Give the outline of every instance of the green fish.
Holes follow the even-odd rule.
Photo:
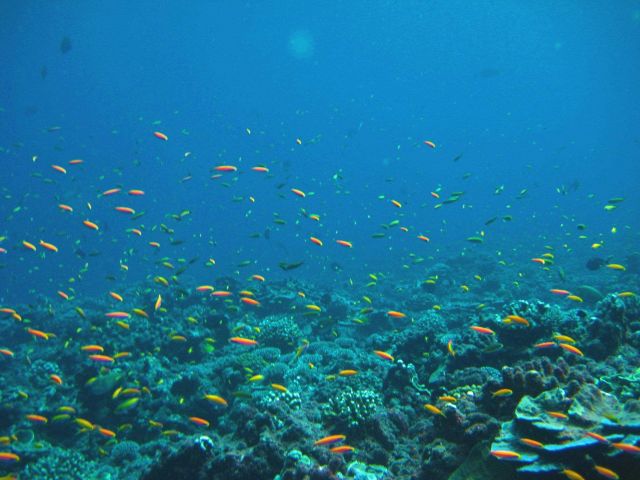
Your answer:
[[[472,243],[479,244],[483,243],[484,241],[485,240],[481,237],[477,236],[471,236],[473,237],[468,237],[466,240]]]
[[[116,411],[120,411],[129,409],[136,405],[139,401],[141,397],[132,397],[119,404],[116,408]]]

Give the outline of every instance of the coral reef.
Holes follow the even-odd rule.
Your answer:
[[[262,296],[273,290],[270,300],[240,316],[238,306],[204,298],[173,286],[169,293],[187,317],[181,327],[163,311],[129,320],[136,327],[117,340],[105,334],[97,319],[101,305],[87,302],[81,315],[69,308],[52,318],[37,310],[31,318],[48,318],[48,329],[61,336],[76,336],[73,346],[52,357],[53,341],[39,342],[37,350],[23,338],[9,356],[0,357],[6,387],[0,395],[0,421],[7,451],[19,454],[22,461],[3,465],[8,472],[21,472],[32,478],[54,478],[61,471],[69,478],[212,478],[244,480],[250,478],[306,479],[475,478],[556,474],[564,468],[579,468],[582,462],[602,462],[620,474],[629,471],[631,455],[584,435],[586,431],[605,436],[610,441],[638,445],[640,355],[633,345],[638,338],[640,305],[636,297],[607,294],[585,308],[566,308],[538,299],[516,299],[479,310],[466,303],[472,294],[463,292],[452,295],[446,315],[431,306],[454,266],[441,269],[428,291],[416,283],[416,302],[404,304],[399,286],[385,285],[384,296],[396,299],[405,316],[393,320],[384,309],[357,306],[344,291],[318,294],[322,308],[288,292],[309,287],[290,282],[257,288]],[[90,362],[83,348],[100,348],[100,355],[123,353],[108,363]],[[517,451],[518,461],[497,460],[488,451]],[[30,366],[19,385],[14,380],[19,370],[18,358],[28,358]],[[329,435],[347,436],[336,443],[315,444]],[[168,332],[154,343],[149,338],[150,330]],[[526,319],[527,325],[503,321],[509,315]],[[481,336],[470,325],[487,327],[494,333]],[[522,437],[541,442],[543,447],[522,444]],[[566,419],[551,417],[549,411],[568,415]],[[79,333],[68,327],[72,318]]]
[[[369,389],[361,389],[355,390],[350,387],[346,388],[330,399],[325,412],[325,416],[336,423],[338,427],[350,430],[356,429],[363,426],[371,420],[382,404],[382,399],[380,394]]]
[[[45,456],[41,456],[33,463],[27,466],[25,470],[25,476],[29,478],[45,480],[58,480],[62,478],[72,480],[109,480],[118,478],[114,469],[108,467],[87,459],[84,455],[76,451],[54,447],[49,450]]]

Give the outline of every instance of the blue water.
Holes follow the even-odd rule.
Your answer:
[[[638,363],[628,355],[637,289],[640,206],[640,1],[393,1],[281,2],[0,2],[0,308],[16,308],[24,318],[1,313],[2,389],[0,436],[33,427],[36,439],[109,465],[111,448],[131,439],[143,446],[162,444],[165,452],[177,445],[161,438],[148,419],[166,422],[165,429],[226,435],[228,453],[243,450],[248,442],[242,408],[271,393],[269,382],[284,382],[312,412],[310,422],[292,436],[333,432],[334,423],[318,420],[325,387],[333,399],[345,378],[324,382],[343,368],[356,368],[380,383],[397,363],[373,364],[371,350],[380,348],[415,366],[424,384],[442,363],[452,377],[464,368],[501,367],[502,356],[522,369],[526,358],[569,356],[571,366],[597,358],[602,371],[630,374],[613,356]],[[535,349],[532,342],[550,341],[558,326],[539,312],[514,310],[511,300],[539,300],[559,305],[557,321],[575,325],[586,355]],[[60,405],[75,405],[77,415],[118,431],[117,441],[69,435],[75,429],[27,423],[26,414],[58,415]],[[234,335],[258,337],[273,321],[280,345],[261,335],[259,349],[282,348],[278,375],[245,368],[253,359],[228,339]],[[100,342],[129,377],[95,395],[89,375],[106,377],[109,370],[76,347]],[[423,402],[432,402],[451,384],[429,394],[388,389],[384,407],[414,409],[416,422],[425,422]],[[212,285],[222,291],[256,287],[261,308],[194,295],[195,285]],[[1,464],[0,477],[49,458],[17,440],[0,449],[20,453],[23,463]],[[123,333],[102,315],[109,310],[147,308],[151,319],[132,316],[132,329]],[[115,385],[148,388],[136,410],[118,412]],[[503,351],[492,358],[485,337],[469,336],[470,321],[498,328]],[[599,298],[626,290],[626,295],[575,303],[548,294],[550,288],[577,288]],[[531,338],[499,320],[505,312],[535,315]],[[506,421],[524,392],[503,412],[468,402],[459,409]],[[389,450],[354,429],[361,460]],[[311,439],[288,438],[278,449],[299,448],[322,464]],[[226,396],[230,408],[208,411],[201,406],[204,391]],[[587,270],[584,265],[592,257],[630,268]],[[456,272],[428,291],[419,285],[435,272]],[[24,333],[29,326],[59,335],[47,343]],[[189,415],[211,415],[212,429],[196,429]],[[457,448],[447,473],[462,463],[472,445]],[[435,441],[425,451],[410,453],[424,468]],[[390,308],[408,312],[405,323],[388,319]],[[183,372],[201,380],[187,396]],[[626,334],[615,322],[627,301]],[[530,261],[545,254],[556,257],[544,268]],[[255,373],[265,373],[265,386],[245,381]],[[127,297],[122,305],[106,295],[111,290]],[[316,303],[329,318],[308,316]],[[169,278],[166,290],[151,281],[159,276]],[[152,466],[156,451],[138,456]],[[427,420],[441,429],[445,414]],[[214,170],[221,164],[237,167],[232,173]],[[137,422],[131,432],[119,430],[124,422]],[[161,291],[165,310],[152,306]],[[130,206],[140,217],[113,210]],[[52,384],[51,373],[60,374],[64,385]],[[491,278],[485,291],[481,282],[485,270]],[[247,280],[253,275],[265,276],[265,284]],[[99,225],[97,231],[82,225],[86,219]],[[39,241],[55,244],[57,252],[48,251]],[[406,327],[418,341],[401,338]],[[380,290],[366,284],[380,277]],[[211,367],[211,379],[196,369]],[[472,284],[467,301],[461,291]],[[251,170],[266,165],[268,173]]]
[[[169,2],[5,3],[2,8],[0,38],[5,53],[0,74],[0,141],[3,172],[0,211],[3,240],[1,300],[5,303],[66,288],[86,262],[89,270],[73,286],[79,291],[100,292],[109,285],[106,274],[131,282],[152,274],[148,259],[200,257],[189,273],[198,278],[233,275],[242,260],[254,262],[240,273],[280,276],[279,261],[306,262],[295,274],[333,282],[371,271],[402,271],[411,253],[425,257],[454,256],[470,246],[464,239],[485,229],[487,254],[502,251],[520,260],[535,256],[544,245],[569,243],[578,264],[590,255],[590,243],[605,239],[610,255],[622,254],[637,243],[639,148],[640,2],[493,2],[471,6],[468,2],[289,2],[175,5]],[[44,261],[19,246],[25,240],[54,242],[61,250]],[[142,198],[98,198],[98,193],[116,186],[146,190]],[[429,192],[439,189],[443,200],[453,191],[466,192],[459,202],[437,209]],[[369,238],[396,217],[411,230],[407,235],[394,228],[386,239]],[[212,167],[222,164],[237,165],[240,173],[211,181]],[[147,214],[135,222],[111,209],[123,203]],[[169,235],[150,230],[162,222],[175,230],[183,245],[168,246]],[[76,158],[86,161],[62,176],[49,167]],[[602,209],[610,197],[627,199],[614,213]],[[179,224],[165,216],[186,209],[193,213]],[[509,214],[514,221],[483,226],[486,219]],[[88,217],[101,225],[99,233],[88,230],[79,223]],[[587,224],[588,240],[578,241],[575,223]],[[320,224],[300,216],[300,208],[322,215]],[[273,177],[249,171],[251,165],[268,165]],[[76,209],[70,216],[58,211],[56,203],[68,203]],[[124,230],[143,225],[143,238],[133,238]],[[303,200],[290,194],[290,187],[314,193]],[[332,243],[338,237],[354,242],[350,251]],[[323,250],[307,242],[311,234],[326,242]],[[268,229],[271,238],[250,239],[248,235]],[[60,52],[62,37],[69,37],[72,50]],[[168,143],[151,135],[156,129],[169,135]],[[274,211],[288,222],[283,227],[273,223]],[[429,245],[413,239],[419,233],[431,237]],[[202,266],[208,257],[217,260],[213,269]],[[156,251],[146,243],[154,239],[163,245]],[[398,199],[404,207],[396,211],[389,199]],[[561,196],[557,187],[578,187]],[[425,147],[423,140],[434,140],[437,149]],[[33,173],[55,181],[48,185]],[[527,188],[525,199],[514,198]]]

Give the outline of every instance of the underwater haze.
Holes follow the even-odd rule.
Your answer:
[[[1,2],[0,39],[4,51],[0,82],[0,479],[272,479],[276,480],[633,479],[640,462],[640,1],[301,1],[165,2]]]

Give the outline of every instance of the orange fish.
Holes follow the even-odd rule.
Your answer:
[[[85,226],[89,228],[97,231],[99,228],[97,224],[87,219],[88,220],[84,220],[83,223]]]
[[[306,197],[306,193],[301,190],[296,188],[292,188],[291,191],[293,193],[298,196],[303,198]]]
[[[61,377],[55,374],[51,374],[50,377],[51,380],[55,383],[59,385],[62,385],[63,381],[62,381]]]
[[[427,146],[433,149],[437,148],[436,147],[436,145],[433,141],[429,140],[425,140],[423,143]]]
[[[82,352],[83,351],[90,352],[104,352],[104,348],[103,347],[99,345],[92,344],[90,345],[85,345],[81,347]]]
[[[116,433],[114,431],[99,427],[98,430],[99,433],[104,436],[109,438],[113,438],[116,437]]]
[[[46,333],[40,330],[33,329],[28,327],[27,332],[35,337],[47,340],[49,339],[49,334]]]
[[[237,171],[237,167],[230,165],[220,165],[213,168],[217,171],[228,172],[233,172]]]
[[[549,348],[557,346],[558,345],[554,342],[550,341],[546,342],[539,343],[534,345],[534,348]]]
[[[251,168],[253,169],[251,170],[258,172],[269,172],[269,170],[267,167],[261,166],[255,166]]]
[[[636,446],[632,444],[617,442],[619,443],[612,443],[611,445],[615,448],[623,451],[629,453],[636,454],[640,454],[640,447]]]
[[[531,439],[527,438],[520,438],[519,441],[524,444],[530,447],[535,448],[544,448],[544,444],[536,440]]]
[[[242,297],[241,300],[244,303],[248,305],[255,306],[260,306],[260,302],[252,298],[246,297]]]
[[[41,415],[35,414],[27,414],[25,418],[35,423],[48,423],[48,419],[45,417]]]
[[[209,285],[202,285],[197,287],[196,286],[196,291],[201,292],[210,292],[215,290],[215,288],[213,286]]]
[[[530,324],[528,320],[518,315],[509,315],[502,321],[505,323],[517,323],[528,327]]]
[[[583,352],[576,347],[570,344],[563,343],[559,343],[559,346],[565,350],[569,352],[580,356],[584,356]]]
[[[0,452],[0,462],[16,462],[20,461],[20,457],[16,454],[11,452]]]
[[[58,247],[50,243],[40,240],[38,244],[48,250],[55,252],[58,252]]]
[[[585,432],[585,436],[587,436],[596,440],[601,443],[608,444],[610,443],[608,439],[605,437],[597,433],[593,432]]]
[[[385,360],[388,360],[392,362],[394,361],[394,357],[388,353],[383,351],[378,350],[374,350],[374,353],[379,357]]]
[[[166,141],[168,140],[168,136],[167,135],[163,133],[158,131],[154,131],[153,134],[155,137],[164,141]]]
[[[23,241],[22,244],[24,247],[30,250],[34,251],[38,250],[36,248],[36,246],[29,242],[25,241]]]
[[[111,188],[113,189],[109,189],[103,192],[102,191],[102,196],[107,196],[116,194],[120,192],[122,190],[119,188]]]
[[[522,456],[518,453],[513,451],[507,450],[493,450],[489,453],[496,458],[500,459],[513,460],[519,459]]]
[[[135,214],[135,210],[133,208],[122,206],[117,206],[113,208],[119,212],[129,214]]]
[[[388,316],[394,318],[405,318],[406,316],[407,315],[399,311],[391,310],[387,312],[387,314]]]
[[[110,291],[109,294],[112,298],[120,302],[124,301],[123,300],[123,297],[117,293],[115,292]]]
[[[594,465],[594,468],[598,473],[606,478],[613,480],[617,480],[620,478],[618,474],[612,470],[602,466]]]
[[[347,445],[342,445],[340,446],[334,447],[330,449],[331,454],[332,453],[341,454],[353,452],[355,449],[354,447]]]
[[[128,194],[134,196],[141,196],[145,194],[145,193],[143,190],[139,189],[132,189],[128,191]]]
[[[430,241],[429,237],[423,235],[419,235],[418,237],[417,235],[417,238],[425,242],[430,242]]]
[[[358,373],[356,370],[350,369],[344,369],[346,370],[341,370],[339,373],[340,376],[352,376],[357,374]]]
[[[116,360],[112,357],[105,355],[98,354],[94,354],[89,356],[89,360],[90,359],[99,363],[114,363],[115,361]]]
[[[261,275],[255,274],[251,276],[251,279],[254,280],[258,281],[263,282],[265,281],[265,277]]]
[[[336,443],[342,441],[346,439],[346,435],[340,434],[335,434],[337,435],[332,435],[325,437],[322,438],[314,442],[315,447],[316,446],[325,445]]]
[[[195,424],[200,426],[204,426],[208,427],[210,426],[210,422],[208,420],[198,417],[189,417],[189,420]]]
[[[323,246],[323,242],[319,239],[315,237],[311,236],[313,237],[310,237],[310,241],[315,244],[319,246]]]
[[[340,245],[348,248],[352,248],[353,246],[352,242],[351,242],[344,240],[336,240],[336,243]]]
[[[54,164],[50,166],[55,170],[66,175],[67,171],[64,167],[57,165]]]
[[[491,335],[495,335],[495,332],[491,329],[486,327],[478,326],[474,326],[476,325],[469,327],[477,333]]]
[[[73,212],[73,208],[71,206],[64,204],[59,204],[58,207],[59,208],[64,211],[71,212]]]
[[[399,201],[395,200],[394,201],[392,198],[391,203],[398,208],[402,208],[402,204]]]
[[[160,294],[159,294],[155,302],[154,306],[154,310],[156,310],[156,311],[161,307],[162,303],[162,298]]]
[[[232,295],[232,292],[223,290],[219,290],[211,293],[211,296],[218,297],[228,297]]]
[[[258,344],[259,343],[255,340],[241,337],[233,337],[228,340],[231,342],[247,346],[253,346]]]
[[[553,418],[564,420],[566,420],[569,418],[568,415],[562,412],[554,411],[546,411],[547,414]]]
[[[570,293],[568,290],[560,289],[552,289],[551,288],[550,293],[557,295],[570,295]]]

